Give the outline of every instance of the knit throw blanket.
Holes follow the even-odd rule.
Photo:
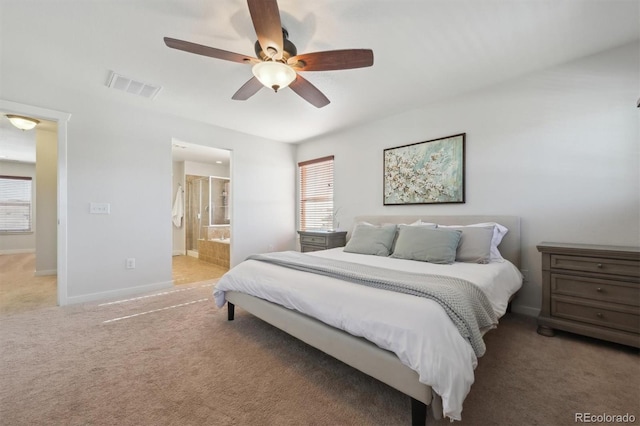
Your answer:
[[[444,309],[463,337],[469,342],[477,356],[481,357],[486,349],[482,336],[482,330],[493,328],[497,325],[497,318],[489,300],[481,289],[471,282],[462,279],[440,275],[411,273],[338,260],[322,258],[292,251],[250,255],[247,260],[262,261],[301,271],[319,274],[366,286],[428,298],[435,301]]]

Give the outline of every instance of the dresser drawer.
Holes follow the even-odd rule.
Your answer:
[[[557,317],[625,331],[636,333],[640,333],[640,312],[636,309],[622,309],[618,310],[616,306],[608,306],[605,304],[595,304],[585,303],[569,298],[554,297],[551,302],[551,313],[552,317]]]
[[[306,235],[302,235],[300,239],[301,243],[303,244],[307,244],[326,245],[327,243],[327,236]]]
[[[580,297],[599,301],[615,303],[640,307],[640,287],[638,284],[626,282],[604,279],[584,277],[552,273],[551,276],[551,291],[552,295],[560,295]]]
[[[551,268],[577,271],[584,272],[590,272],[633,277],[640,277],[640,269],[637,261],[591,257],[585,257],[551,254]]]
[[[542,255],[542,300],[541,309],[538,319],[538,333],[551,337],[556,329],[567,331],[640,348],[640,247],[587,244],[555,243],[542,243],[537,246]]]

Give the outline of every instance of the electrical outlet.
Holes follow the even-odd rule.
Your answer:
[[[530,272],[526,269],[521,269],[520,271],[523,276],[523,282],[529,282],[529,278],[528,273]]]
[[[275,250],[275,246],[273,244],[269,244],[268,247],[268,252],[274,252]]]
[[[99,203],[91,202],[89,208],[90,215],[91,214],[110,214],[110,203]]]
[[[126,268],[129,269],[135,269],[136,265],[135,263],[136,259],[134,258],[127,258],[126,261]]]

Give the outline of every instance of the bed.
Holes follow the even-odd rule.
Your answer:
[[[463,401],[473,382],[473,372],[482,353],[460,334],[451,320],[442,320],[445,311],[433,300],[376,288],[372,289],[342,281],[332,276],[318,275],[301,270],[291,269],[253,259],[236,266],[221,279],[214,290],[217,305],[221,307],[227,301],[228,319],[233,321],[235,305],[312,346],[408,395],[411,400],[412,424],[425,425],[428,406],[436,419],[446,416],[454,420],[460,420]],[[443,226],[497,223],[509,229],[498,246],[502,260],[484,264],[455,262],[461,269],[411,260],[344,252],[342,248],[310,253],[316,263],[336,259],[398,271],[406,269],[411,274],[424,272],[442,275],[445,270],[459,278],[471,281],[477,280],[488,297],[497,319],[508,310],[508,304],[522,284],[520,271],[520,219],[514,216],[358,216],[353,222],[373,225],[433,223]],[[416,320],[414,315],[401,313],[410,309],[426,313]],[[429,327],[428,339],[417,333]]]

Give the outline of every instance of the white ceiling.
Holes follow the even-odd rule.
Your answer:
[[[639,39],[639,0],[511,0],[279,0],[281,19],[299,53],[348,48],[371,48],[374,53],[374,67],[351,70],[305,73],[301,74],[324,93],[332,103],[319,110],[286,88],[276,93],[265,88],[247,101],[235,101],[230,98],[252,75],[250,66],[195,55],[167,48],[163,42],[164,35],[251,56],[256,38],[245,0],[150,0],[106,1],[67,0],[63,2],[0,0],[3,39],[20,39],[19,47],[4,42],[3,51],[17,58],[16,48],[26,52],[24,66],[37,67],[50,81],[96,99],[114,99],[164,113],[194,118],[211,124],[275,140],[294,143],[376,120],[536,71]],[[154,100],[104,88],[111,71],[146,83],[163,86]]]
[[[230,150],[213,148],[177,140],[174,140],[172,144],[172,157],[173,161],[189,161],[210,164],[219,164],[225,167],[230,167]]]

